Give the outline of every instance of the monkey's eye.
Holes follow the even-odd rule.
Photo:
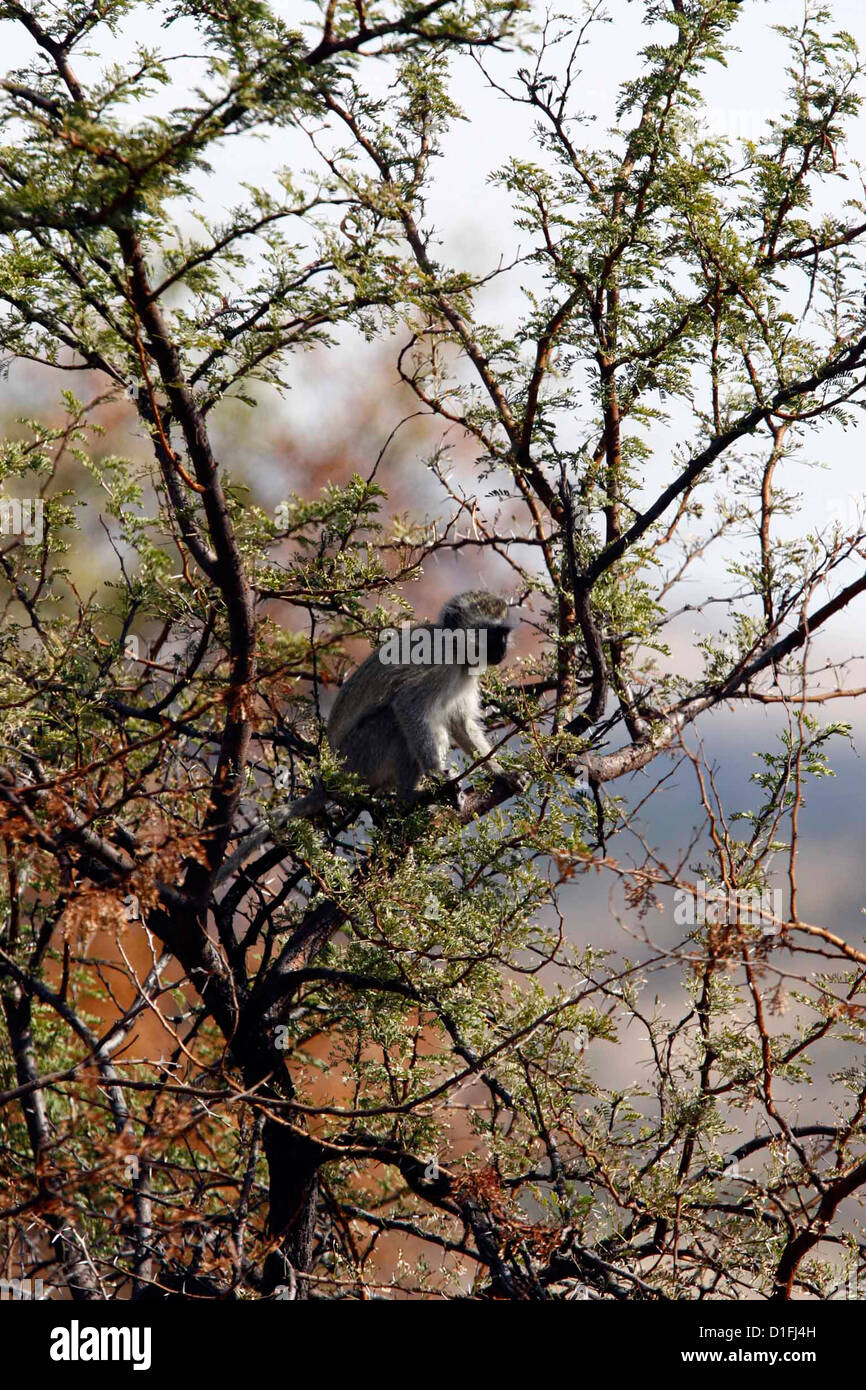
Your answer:
[[[511,632],[509,628],[498,626],[491,626],[486,629],[486,660],[488,665],[500,664],[506,653]]]

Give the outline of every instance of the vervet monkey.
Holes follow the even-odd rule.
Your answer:
[[[401,632],[399,659],[386,660],[386,647],[371,654],[340,689],[327,723],[329,743],[349,771],[361,776],[373,791],[393,791],[408,799],[426,776],[445,778],[447,750],[453,745],[476,759],[485,758],[492,752],[481,725],[479,678],[486,666],[499,664],[505,656],[512,626],[504,599],[481,589],[456,595],[445,603],[435,624],[418,624]],[[463,640],[449,642],[444,634],[459,634]],[[501,770],[492,757],[487,764],[494,772]]]
[[[502,773],[481,725],[480,677],[485,667],[499,664],[505,657],[512,628],[506,601],[491,592],[480,590],[457,594],[444,604],[435,623],[407,626],[393,634],[396,640],[372,653],[341,687],[327,722],[328,743],[349,772],[360,776],[373,791],[392,791],[410,800],[426,776],[441,779],[447,777],[447,753],[453,745],[474,759],[486,759],[491,772]],[[269,838],[272,830],[264,825],[247,837],[217,873],[217,884],[227,877],[249,853]],[[286,807],[277,820],[311,816],[323,807],[325,798],[321,789]]]

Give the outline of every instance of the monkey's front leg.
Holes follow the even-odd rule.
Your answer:
[[[495,757],[487,757],[491,754],[492,748],[481,726],[474,717],[456,719],[452,721],[450,730],[454,744],[474,760],[487,759],[485,765],[492,773],[497,774],[502,772],[501,766]]]
[[[410,799],[416,794],[422,779],[426,776],[437,782],[448,781],[451,773],[447,758],[450,741],[447,727],[441,717],[418,692],[413,691],[394,700],[393,710],[405,747],[406,757],[402,757],[397,789],[399,794]],[[454,791],[456,802],[459,806],[459,791],[455,786]]]
[[[506,772],[496,757],[488,756],[492,749],[481,724],[472,716],[453,722],[451,728],[452,737],[456,745],[469,756],[475,760],[486,759],[484,765],[496,779],[502,781],[514,795],[526,789],[526,779],[522,774],[514,772]]]

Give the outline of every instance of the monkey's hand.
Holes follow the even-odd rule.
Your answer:
[[[438,775],[431,774],[428,779],[428,789],[416,792],[412,799],[417,804],[440,805],[445,804],[459,811],[462,807],[465,800],[465,794],[460,787],[458,779],[446,771]]]
[[[526,790],[530,783],[530,779],[527,774],[514,770],[505,771],[499,768],[494,778],[494,786],[507,789],[510,795],[518,795]]]
[[[434,784],[438,793],[437,800],[442,800],[450,806],[459,811],[465,799],[465,794],[462,790],[456,777],[447,774],[437,779]]]

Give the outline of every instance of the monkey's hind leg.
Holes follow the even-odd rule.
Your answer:
[[[420,780],[421,772],[417,759],[413,757],[401,728],[390,709],[386,708],[370,714],[354,728],[339,750],[347,771],[357,775],[375,792],[396,791],[399,796],[408,799]]]

